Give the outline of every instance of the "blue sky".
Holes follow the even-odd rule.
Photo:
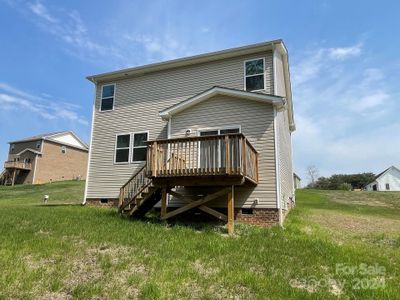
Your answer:
[[[373,171],[378,172],[391,165],[400,166],[400,83],[400,56],[399,19],[400,1],[325,1],[67,1],[22,1],[0,0],[0,158],[6,159],[7,141],[44,132],[63,130],[73,130],[85,140],[89,141],[93,85],[84,78],[89,75],[112,70],[280,38],[284,39],[289,51],[297,131],[293,134],[295,167],[301,177],[305,178],[308,165],[316,165],[321,176],[335,173]]]

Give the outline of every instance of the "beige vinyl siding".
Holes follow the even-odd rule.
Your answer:
[[[276,74],[275,83],[276,89],[275,94],[279,96],[285,97],[286,95],[283,66],[282,55],[277,51],[275,51],[274,55],[274,59]]]
[[[289,198],[294,196],[292,157],[292,153],[291,134],[289,128],[288,110],[277,112],[276,122],[277,128],[278,154],[280,178],[280,191],[282,208],[287,208],[287,203]],[[276,94],[285,97],[286,93],[284,77],[283,63],[281,54],[275,50],[274,56],[275,72],[276,76],[275,80]]]
[[[99,112],[101,88],[102,84],[98,84],[96,91],[95,113],[93,123],[93,133],[91,151],[91,158],[87,190],[87,198],[118,198],[119,189],[142,164],[114,164],[114,151],[116,134],[149,130],[149,139],[167,138],[167,123],[160,118],[158,112],[214,86],[220,86],[244,90],[244,61],[253,58],[265,57],[266,79],[266,93],[273,93],[272,71],[272,51],[266,52],[184,67],[152,73],[116,81],[116,87],[113,111]]]
[[[281,192],[280,192],[282,204],[282,208],[287,208],[287,205],[289,198],[294,196],[293,170],[292,165],[292,153],[291,136],[289,128],[287,111],[277,112],[277,117],[276,124],[277,122],[278,144],[278,152],[280,179],[280,186]]]
[[[172,117],[171,129],[172,137],[180,137],[184,136],[187,129],[192,129],[192,136],[198,135],[199,129],[214,128],[218,128],[230,126],[240,126],[242,132],[259,153],[259,183],[257,187],[253,188],[236,187],[235,200],[236,207],[247,207],[276,208],[275,165],[274,134],[273,121],[274,115],[272,105],[254,101],[217,95],[211,98],[185,110],[177,114]],[[222,201],[213,202],[214,206],[226,206],[226,200]],[[174,199],[168,204],[172,206],[181,204]],[[259,204],[254,206],[255,199],[259,199]]]

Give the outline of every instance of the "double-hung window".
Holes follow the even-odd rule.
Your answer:
[[[147,150],[148,132],[137,132],[131,133],[121,134],[117,135],[116,139],[114,161],[116,164],[121,163],[137,162],[141,162],[146,161],[147,155]]]
[[[101,96],[100,111],[106,111],[113,110],[114,106],[115,90],[115,84],[111,84],[107,85],[103,85],[102,87]]]
[[[247,91],[251,91],[264,90],[265,88],[265,63],[264,58],[258,58],[260,59],[249,60],[244,62],[245,80],[245,90]]]
[[[130,145],[131,135],[129,134],[120,134],[122,135],[117,135],[116,139],[115,156],[115,163],[128,163],[129,161]]]
[[[132,161],[135,162],[146,161],[147,151],[147,146],[148,136],[148,132],[142,132],[138,133],[133,133],[133,146]]]

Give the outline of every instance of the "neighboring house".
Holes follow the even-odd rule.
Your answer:
[[[397,167],[392,166],[387,169],[376,176],[374,181],[365,186],[365,190],[370,191],[400,191],[400,171]]]
[[[10,142],[8,158],[4,165],[4,170],[1,177],[1,182],[6,185],[23,184],[33,184],[44,183],[53,181],[70,180],[79,178],[85,179],[87,170],[88,150],[88,146],[77,137],[73,132],[68,131],[58,132],[38,135]]]
[[[301,178],[295,173],[293,173],[294,187],[296,189],[300,189],[301,187]]]
[[[291,133],[295,130],[287,50],[282,40],[268,42],[164,62],[87,77],[96,87],[87,181],[85,193],[85,203],[119,204],[121,211],[127,210],[131,216],[140,216],[161,200],[161,215],[164,220],[195,207],[224,220],[230,220],[230,229],[233,222],[233,211],[237,220],[264,225],[281,222],[294,200]],[[222,213],[228,208],[228,216]]]

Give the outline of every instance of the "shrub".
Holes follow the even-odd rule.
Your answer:
[[[348,191],[352,190],[352,185],[348,183],[341,183],[338,187],[339,190],[343,190]]]

